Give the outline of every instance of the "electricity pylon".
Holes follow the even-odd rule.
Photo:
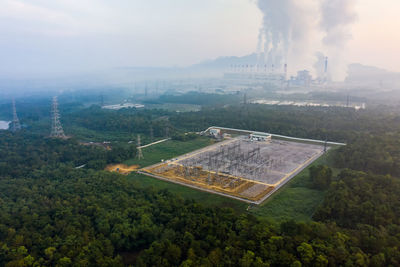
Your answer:
[[[141,148],[141,144],[140,135],[138,135],[137,138],[137,149],[138,159],[140,160],[144,158]]]
[[[52,111],[52,125],[50,137],[59,138],[64,138],[66,137],[63,130],[60,120],[59,121],[60,117],[58,109],[58,103],[56,95],[54,98],[53,96]]]
[[[14,132],[15,132],[21,129],[21,127],[16,111],[16,106],[14,98],[12,102],[13,115],[13,119],[11,125],[11,131]]]

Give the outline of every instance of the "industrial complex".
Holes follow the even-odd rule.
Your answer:
[[[321,75],[314,80],[309,70],[301,70],[297,71],[297,76],[288,76],[288,64],[271,65],[267,64],[232,64],[227,72],[224,73],[224,78],[227,80],[246,82],[244,81],[261,82],[281,86],[309,87],[311,85],[320,85],[328,82],[328,58],[325,56],[324,61],[323,70],[320,69]]]
[[[265,133],[218,127],[212,127],[201,133],[223,141],[164,162],[141,169],[140,172],[157,178],[237,199],[255,204],[260,204],[274,192],[324,153],[333,143],[315,140],[302,140],[294,138],[291,140]]]

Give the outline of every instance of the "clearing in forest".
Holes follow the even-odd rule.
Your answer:
[[[324,153],[324,146],[319,144],[302,143],[290,141],[273,139],[269,142],[253,141],[246,136],[240,136],[192,152],[155,165],[141,169],[140,172],[156,178],[172,182],[237,199],[251,203],[260,204],[274,192]]]
[[[107,171],[113,172],[117,172],[121,174],[125,174],[126,175],[134,171],[136,171],[138,170],[140,166],[138,165],[134,165],[130,166],[122,164],[114,164],[112,165],[108,165],[106,168]]]

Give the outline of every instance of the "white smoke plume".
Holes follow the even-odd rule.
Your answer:
[[[296,70],[307,69],[311,70],[316,60],[315,53],[321,50],[330,58],[330,72],[330,76],[336,79],[343,79],[343,73],[337,70],[344,69],[341,65],[341,51],[350,37],[349,25],[355,20],[354,3],[357,0],[257,0],[257,4],[263,15],[263,21],[259,36],[258,51],[265,56],[263,63],[270,67],[281,68],[287,62],[292,75]]]
[[[345,78],[347,71],[347,66],[348,62],[343,58],[343,51],[345,48],[347,43],[351,38],[351,31],[350,27],[357,17],[355,9],[356,0],[322,0],[320,7],[321,16],[320,25],[321,29],[324,31],[323,44],[323,49],[325,54],[329,54],[330,59],[330,69],[329,73],[334,80],[342,80]]]
[[[324,44],[330,46],[344,46],[347,41],[351,38],[351,33],[349,27],[356,19],[357,17],[355,9],[356,0],[322,0],[321,7],[321,19],[320,24],[321,28],[325,31],[325,36],[323,40]]]
[[[316,76],[321,79],[325,78],[325,60],[326,58],[324,54],[320,52],[318,52],[315,54],[316,60],[313,66],[314,67]],[[327,76],[326,78],[328,78]]]
[[[287,58],[290,35],[291,32],[289,12],[292,8],[290,0],[275,1],[273,0],[264,0],[262,1],[258,1],[258,6],[263,13],[263,24],[260,30],[259,41],[259,47],[264,47],[264,62],[269,66],[274,65],[279,68],[283,60]],[[262,43],[264,40],[264,46]]]

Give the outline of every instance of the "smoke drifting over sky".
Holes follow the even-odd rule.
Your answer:
[[[330,71],[339,72],[344,70],[340,65],[344,58],[351,62],[356,62],[383,67],[395,71],[400,71],[400,36],[398,32],[398,15],[400,11],[400,0],[374,0],[211,0],[194,1],[182,0],[167,1],[163,0],[56,0],[0,0],[0,77],[20,79],[22,77],[50,77],[60,75],[89,72],[127,66],[187,66],[222,56],[243,56],[253,53],[257,45],[257,34],[260,38],[259,51],[274,51],[269,58],[276,61],[287,61],[290,72],[301,69],[311,69],[317,60],[316,52],[321,52],[329,56]],[[353,39],[349,38],[353,28]]]
[[[321,4],[321,15],[320,26],[324,31],[325,35],[323,39],[323,50],[330,58],[331,71],[330,73],[333,79],[343,79],[347,72],[347,62],[343,57],[343,49],[345,49],[347,43],[352,37],[350,29],[350,25],[355,22],[357,17],[356,15],[355,8],[356,0],[323,0]]]
[[[323,40],[324,44],[328,45],[343,46],[348,39],[351,38],[351,34],[349,31],[349,25],[354,22],[357,18],[355,8],[356,0],[323,0],[321,4],[321,19],[320,24],[322,29],[325,31],[326,35]]]
[[[343,79],[346,72],[346,63],[342,56],[342,52],[347,42],[351,37],[350,28],[351,24],[356,20],[355,5],[356,0],[316,0],[312,1],[306,0],[258,0],[257,4],[263,14],[263,22],[260,30],[258,47],[259,51],[264,53],[264,62],[269,65],[273,65],[277,68],[281,68],[287,62],[292,71],[300,69],[310,69],[314,66],[321,66],[315,62],[320,61],[322,53],[330,58],[330,75],[333,79],[338,80]],[[320,74],[319,68],[315,73]]]

